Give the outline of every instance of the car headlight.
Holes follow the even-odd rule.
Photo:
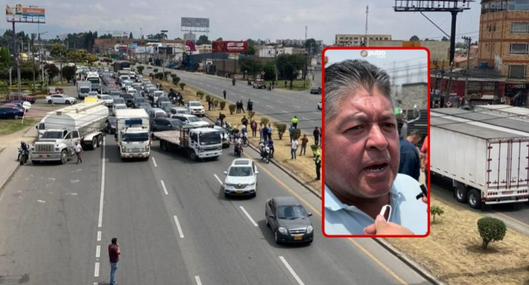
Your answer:
[[[309,226],[307,226],[306,232],[309,234],[313,232],[313,228],[310,224]]]
[[[288,233],[287,229],[283,227],[279,227],[278,230],[281,234],[285,235],[289,234]]]

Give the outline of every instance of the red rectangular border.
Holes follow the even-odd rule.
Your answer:
[[[430,153],[430,142],[431,138],[430,133],[430,107],[431,96],[430,57],[430,52],[428,48],[424,47],[326,47],[322,53],[322,132],[321,136],[322,152],[322,178],[321,182],[322,196],[322,233],[324,237],[329,238],[427,238],[431,232],[431,221],[430,212],[431,196]],[[428,170],[428,201],[427,205],[428,225],[428,229],[426,235],[327,235],[325,231],[325,149],[325,112],[326,108],[325,95],[326,91],[325,84],[326,54],[327,51],[335,51],[337,50],[355,51],[362,50],[396,50],[417,51],[419,50],[426,51],[427,55],[427,90],[427,117],[427,138],[428,150],[426,166]]]

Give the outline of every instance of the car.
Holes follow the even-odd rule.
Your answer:
[[[116,111],[116,110],[123,109],[127,109],[127,108],[126,104],[120,103],[114,103],[113,107],[112,105],[111,114],[114,115]]]
[[[166,118],[168,117],[166,112],[163,110],[159,108],[150,108],[148,112],[150,119],[152,120],[156,118]]]
[[[322,92],[322,88],[320,87],[314,87],[310,89],[310,94],[321,94]]]
[[[189,114],[179,114],[177,115],[171,115],[171,118],[179,119],[180,120],[186,125],[188,125],[192,127],[209,127],[211,124],[198,118],[197,116]]]
[[[321,111],[322,109],[322,101],[320,101],[317,105],[317,109]]]
[[[311,221],[309,217],[312,215],[310,212],[306,211],[302,204],[298,202],[295,198],[288,196],[282,197],[275,197],[267,200],[265,204],[265,216],[266,224],[271,230],[274,236],[274,239],[277,244],[284,243],[311,243],[313,240],[313,235],[314,229]]]
[[[14,107],[8,106],[0,106],[0,119],[18,119],[23,117],[24,116],[24,112],[23,108]]]
[[[158,107],[162,109],[168,113],[169,115],[171,110],[172,109],[173,105],[171,102],[167,101],[162,101],[164,102],[158,102]]]
[[[263,79],[255,79],[257,80],[253,81],[252,86],[253,88],[260,89],[266,89],[266,87],[265,83]]]
[[[163,103],[166,102],[171,103],[170,99],[169,98],[167,95],[161,95],[163,96],[159,96],[156,102],[156,106],[160,108],[162,108]]]
[[[46,96],[46,100],[48,103],[49,104],[75,104],[76,102],[76,98],[64,95],[65,94],[56,94],[54,95]]]
[[[107,106],[107,107],[111,107],[113,105],[114,101],[114,98],[113,100],[112,96],[105,94],[99,94],[101,95],[97,95],[97,98],[105,103],[103,104]]]
[[[133,99],[132,104],[133,108],[140,108],[140,105],[146,103],[145,98],[141,96],[134,96]]]
[[[198,116],[203,116],[205,115],[205,111],[204,107],[201,103],[200,101],[189,101],[187,105],[188,111],[189,109],[190,114]]]
[[[255,197],[257,188],[257,177],[258,173],[257,167],[254,161],[250,159],[242,158],[238,158],[233,160],[229,167],[227,171],[223,172],[226,176],[223,184],[223,188],[225,197],[234,196],[248,196]]]
[[[12,93],[8,96],[8,100],[11,101],[27,101],[33,104],[36,102],[36,97],[23,93]]]
[[[23,108],[25,112],[29,111],[31,108],[32,104],[28,101],[18,100],[16,100],[14,101],[9,102],[5,105],[12,105],[16,106],[20,108]]]
[[[159,131],[176,130],[180,129],[184,125],[183,122],[177,119],[167,118],[156,118],[150,121],[152,122],[151,128],[153,132]]]
[[[188,109],[184,107],[172,107],[170,110],[170,114],[174,115],[181,114],[189,114]]]

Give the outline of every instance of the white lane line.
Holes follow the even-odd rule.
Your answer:
[[[279,256],[279,258],[288,270],[293,276],[299,285],[304,285],[303,281],[300,278],[292,268],[283,256]]]
[[[101,186],[101,190],[99,206],[98,226],[98,228],[102,228],[103,210],[105,183],[105,138],[103,138],[103,142],[102,146],[103,150],[102,165],[102,173]]]
[[[99,277],[99,269],[100,263],[98,262],[95,263],[94,273],[94,277]]]
[[[157,168],[158,167],[156,161],[154,157],[152,157],[152,161],[155,168]]]
[[[161,184],[165,195],[168,195],[168,192],[163,180],[161,180]]]
[[[178,216],[174,215],[174,221],[177,227],[179,234],[180,238],[184,238],[184,235],[181,227],[177,217]]]
[[[202,285],[202,283],[200,277],[197,275],[195,275],[195,280],[197,285]]]
[[[98,242],[101,241],[101,233],[102,235],[101,231],[98,231],[97,234],[97,240]]]
[[[97,245],[96,250],[96,258],[100,258],[101,246],[99,245]]]
[[[268,108],[274,108],[270,105],[264,105]]]
[[[240,206],[240,208],[243,212],[245,214],[255,227],[258,227],[257,223],[255,222],[249,214],[244,208],[243,206]]]
[[[220,179],[215,173],[214,176],[220,184],[222,187],[223,183]]]

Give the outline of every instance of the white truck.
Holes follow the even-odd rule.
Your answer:
[[[431,150],[430,169],[433,174],[440,175],[452,180],[455,199],[463,203],[468,202],[472,208],[479,208],[483,205],[522,202],[527,202],[529,198],[529,147],[529,137],[519,134],[503,131],[499,128],[480,122],[468,120],[432,111],[431,116],[430,144]]]
[[[59,161],[65,164],[73,154],[73,148],[76,142],[79,142],[84,149],[94,149],[102,144],[104,133],[109,112],[107,107],[100,102],[95,103],[81,103],[63,108],[49,113],[44,117],[36,127],[39,133],[39,138],[32,147],[30,153],[30,160],[35,163],[42,161]]]
[[[90,91],[91,91],[91,82],[87,81],[78,81],[77,84],[78,99],[83,99],[88,96]]]
[[[180,129],[168,131],[154,132],[153,135],[156,139],[160,140],[160,149],[166,151],[172,148],[181,149],[193,160],[197,160],[205,158],[217,158],[222,155],[222,147],[221,132],[215,128],[207,127],[194,128],[192,127],[184,127]]]
[[[101,90],[102,81],[100,77],[98,72],[92,71],[94,72],[88,72],[87,75],[86,80],[90,82],[91,84],[91,90],[96,91],[99,93],[100,93],[102,89]]]
[[[119,148],[121,159],[134,158],[141,158],[148,159],[150,155],[150,147],[151,143],[149,133],[149,129],[150,125],[149,116],[144,109],[119,109],[115,111],[116,123],[116,140]]]

